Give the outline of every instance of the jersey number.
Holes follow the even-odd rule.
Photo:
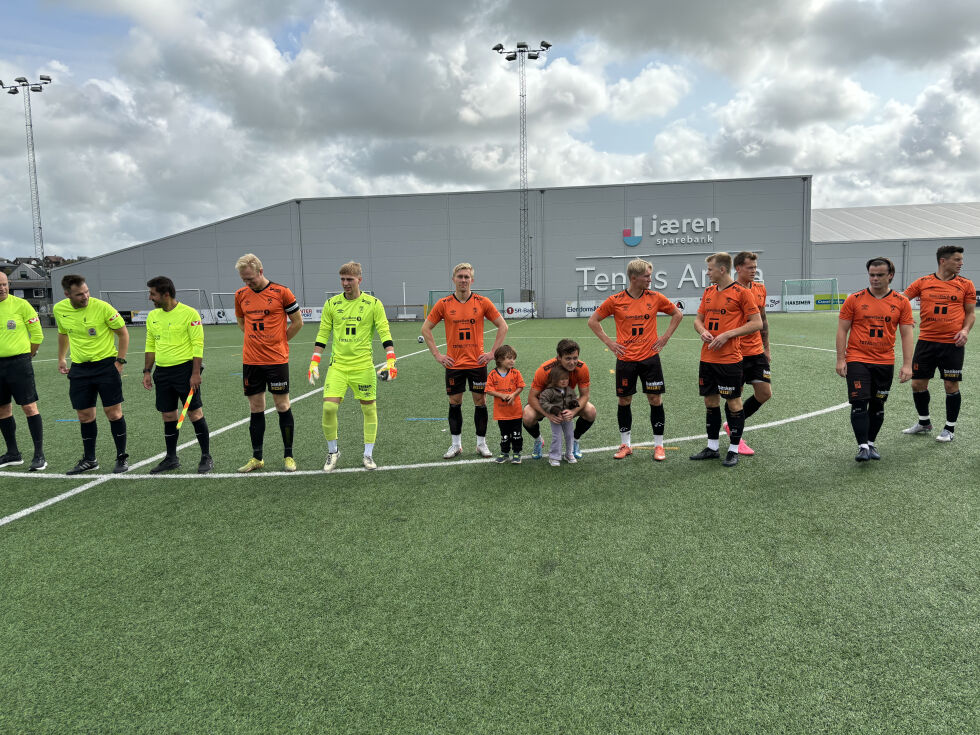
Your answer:
[[[720,321],[716,320],[710,320],[708,323],[708,330],[712,332],[718,331],[720,327]]]
[[[472,334],[471,330],[461,330],[458,336],[460,341],[468,341],[472,339]]]
[[[641,336],[644,332],[644,327],[633,326],[632,329],[632,336]]]
[[[870,328],[869,331],[869,336],[872,338],[883,338],[884,334],[884,330],[880,329]]]
[[[948,306],[934,306],[934,314],[948,314]]]
[[[252,323],[253,327],[253,331],[264,331],[264,322],[258,321]]]

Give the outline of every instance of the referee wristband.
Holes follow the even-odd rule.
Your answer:
[[[150,368],[146,368],[141,371],[145,374],[147,373],[151,373],[152,371],[152,369]]]

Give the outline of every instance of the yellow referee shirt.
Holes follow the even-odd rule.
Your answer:
[[[43,334],[38,316],[36,312],[29,302],[19,297],[8,295],[0,304],[0,357],[10,357],[30,353],[32,344],[41,344],[43,340]]]
[[[77,363],[99,361],[118,354],[112,332],[124,326],[124,321],[116,309],[108,303],[91,297],[85,308],[74,309],[69,299],[65,299],[54,305],[53,310],[59,333],[68,336],[72,362]]]
[[[204,344],[204,334],[200,313],[193,308],[179,302],[168,312],[161,308],[152,309],[147,318],[146,346],[144,350],[148,353],[155,353],[155,363],[161,367],[167,367],[185,363],[196,357],[203,358]]]

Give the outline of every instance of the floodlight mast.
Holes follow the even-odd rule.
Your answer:
[[[507,50],[500,42],[490,49],[502,55],[506,61],[518,61],[519,91],[519,139],[520,161],[520,212],[519,216],[520,278],[521,301],[534,302],[533,277],[533,267],[530,240],[528,206],[529,202],[527,160],[526,66],[526,58],[536,60],[553,45],[541,40],[539,48],[533,49],[524,41],[517,43],[515,49]]]
[[[32,212],[35,258],[43,265],[44,257],[44,252],[35,155],[31,108],[30,98],[32,93],[39,93],[43,92],[43,86],[52,82],[51,76],[40,74],[38,82],[30,82],[24,77],[17,77],[12,85],[6,85],[0,80],[0,89],[6,90],[8,94],[15,95],[23,91],[30,190]]]

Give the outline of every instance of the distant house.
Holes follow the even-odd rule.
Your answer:
[[[50,314],[52,306],[52,293],[50,279],[46,270],[35,258],[18,258],[13,261],[0,260],[0,269],[8,276],[10,292],[14,295],[26,299],[41,314]]]

